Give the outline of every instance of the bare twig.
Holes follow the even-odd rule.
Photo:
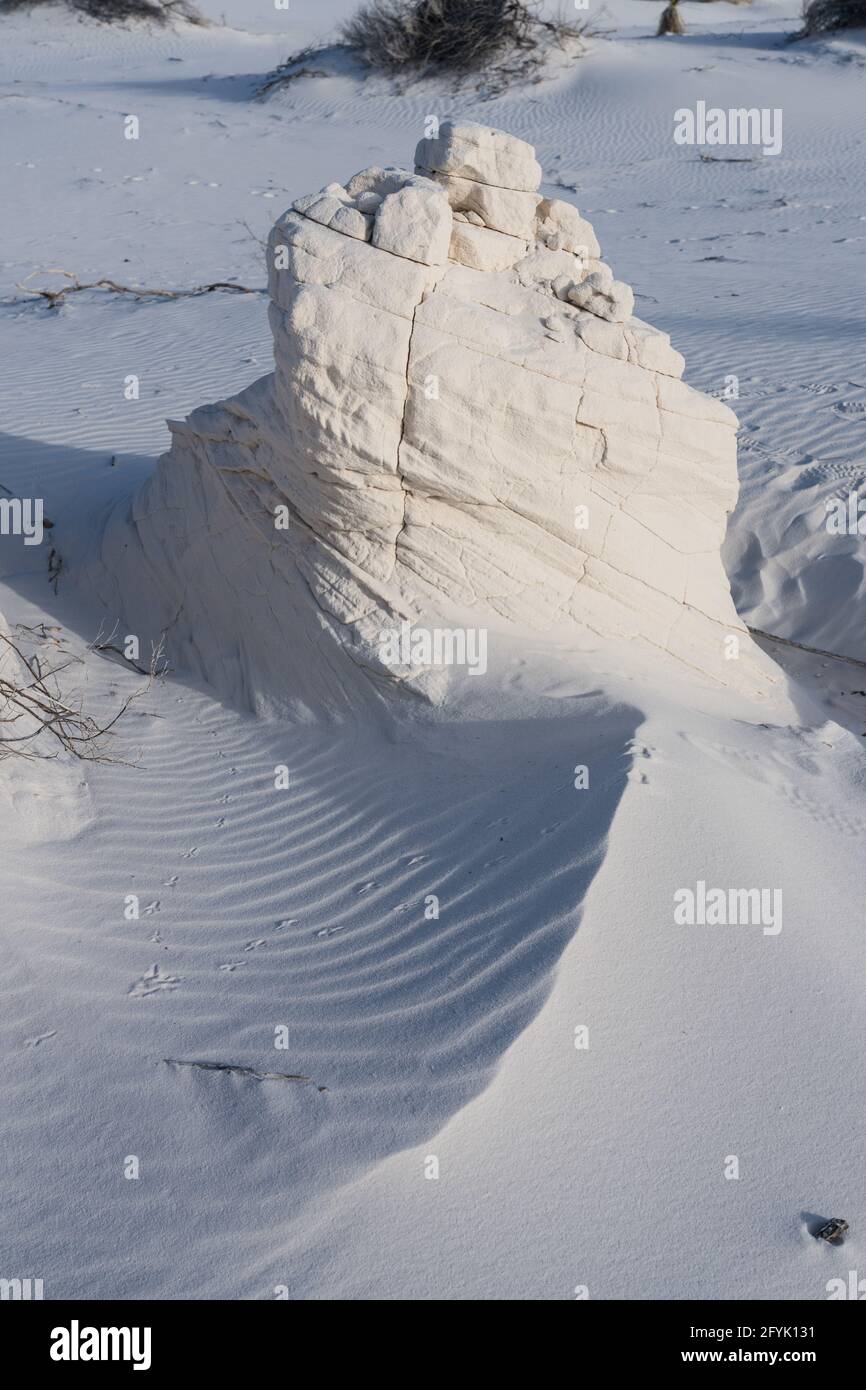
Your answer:
[[[312,1084],[311,1078],[305,1075],[274,1072],[263,1072],[247,1066],[209,1061],[166,1058],[162,1060],[168,1065],[234,1074],[262,1081],[279,1081]],[[318,1090],[323,1091],[328,1089],[319,1085]]]
[[[265,293],[264,289],[249,287],[232,282],[213,282],[188,289],[153,289],[124,285],[105,277],[94,282],[81,283],[73,273],[57,268],[50,268],[44,272],[34,271],[15,287],[29,295],[44,299],[52,309],[62,304],[68,295],[89,290],[101,290],[106,292],[131,295],[137,298],[152,297],[163,299],[176,299],[186,297],[195,297],[216,291],[228,291],[249,294]],[[71,282],[56,290],[29,287],[28,281],[41,273],[62,275]],[[6,301],[15,303],[28,302],[20,300]]]
[[[238,219],[239,223],[253,240],[263,249],[267,249],[267,239],[257,235],[254,230],[250,227],[249,223],[242,219]]]
[[[103,638],[102,627],[90,646],[90,650],[101,654],[110,652],[120,658],[121,663],[150,678],[161,678],[169,669],[164,653],[164,633],[157,645],[151,644],[151,658],[148,667],[142,667],[125,653],[112,639],[117,635],[118,623],[116,622],[108,638]]]
[[[58,593],[59,581],[63,566],[63,562],[62,557],[56,548],[52,547],[49,551],[47,559],[48,577],[49,582],[53,587],[55,595]]]
[[[699,151],[699,158],[702,162],[713,163],[721,162],[734,163],[747,163],[752,164],[756,162],[756,156],[731,157],[727,156],[718,156]]]
[[[124,761],[111,755],[109,747],[114,727],[131,706],[145,694],[166,671],[162,642],[153,648],[149,671],[135,668],[147,677],[145,685],[125,698],[110,719],[101,721],[86,712],[80,694],[64,694],[60,677],[69,670],[83,665],[83,658],[66,651],[56,628],[47,628],[43,623],[32,628],[19,623],[15,638],[0,629],[0,758],[16,756],[31,760],[51,760],[65,753],[81,761],[104,763]],[[25,651],[25,641],[37,649]]]
[[[69,8],[106,23],[130,19],[151,20],[163,25],[176,17],[193,24],[206,26],[208,22],[188,0],[66,0]],[[0,0],[0,14],[34,6],[46,0]],[[47,0],[49,4],[57,0]]]
[[[308,60],[317,58],[335,48],[344,45],[312,44],[295,53],[282,63],[259,89],[257,95],[262,96],[268,93],[271,89],[285,84],[303,76],[322,77],[328,76],[327,70],[307,66]]]

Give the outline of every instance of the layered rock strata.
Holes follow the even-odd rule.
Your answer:
[[[726,637],[742,631],[718,552],[737,493],[735,417],[727,407],[682,383],[683,359],[665,335],[634,316],[633,292],[604,264],[593,229],[570,203],[540,196],[541,170],[531,146],[502,132],[471,124],[443,124],[437,137],[419,142],[414,169],[371,168],[296,201],[272,228],[267,259],[276,370],[236,396],[170,423],[173,444],[125,517],[114,518],[104,551],[110,568],[132,549],[151,571],[157,594],[123,596],[140,627],[168,629],[169,653],[247,704],[288,697],[302,710],[322,703],[311,662],[330,671],[329,701],[340,704],[362,668],[377,679],[426,683],[419,668],[382,662],[382,633],[400,624],[451,620],[637,639],[724,683],[743,683],[745,664],[726,660]]]

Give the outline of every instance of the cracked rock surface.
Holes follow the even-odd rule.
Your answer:
[[[646,643],[723,684],[748,683],[747,662],[725,660],[725,635],[743,632],[718,552],[737,493],[735,415],[680,381],[685,362],[666,336],[633,316],[633,292],[604,263],[592,228],[572,205],[540,195],[541,170],[531,146],[503,132],[472,124],[442,123],[438,137],[418,144],[413,169],[373,168],[296,201],[271,230],[267,261],[276,370],[232,399],[197,409],[184,423],[170,422],[172,445],[126,515],[112,518],[102,556],[116,574],[142,563],[154,578],[155,593],[124,592],[124,608],[147,633],[166,628],[173,665],[192,667],[231,698],[255,706],[291,703],[299,713],[354,703],[361,668],[373,686],[407,680],[439,699],[442,686],[379,661],[379,634],[402,621],[527,625],[533,632],[582,630]]]

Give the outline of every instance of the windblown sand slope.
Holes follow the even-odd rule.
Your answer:
[[[517,631],[503,637],[487,677],[454,690],[464,716],[386,717],[376,700],[341,727],[245,717],[188,674],[158,685],[125,726],[119,750],[140,766],[41,770],[35,789],[0,800],[2,927],[2,1276],[44,1277],[46,1297],[390,1297],[573,1298],[581,1285],[594,1297],[825,1297],[827,1280],[863,1264],[862,954],[858,847],[864,835],[861,674],[849,664],[775,646],[799,681],[789,706],[703,690],[631,644],[565,641]],[[656,11],[642,0],[613,0],[619,34],[549,83],[476,105],[429,87],[398,96],[383,84],[315,78],[267,104],[248,101],[257,77],[329,21],[268,18],[267,31],[123,32],[21,14],[4,22],[4,189],[17,218],[6,239],[5,294],[34,270],[181,288],[235,276],[255,293],[154,302],[75,294],[57,314],[35,305],[2,307],[0,483],[44,498],[66,566],[55,591],[42,550],[0,540],[0,608],[9,623],[61,623],[71,644],[88,643],[119,596],[104,566],[95,587],[77,583],[93,553],[95,523],[123,513],[170,443],[164,422],[243,390],[272,369],[260,241],[281,209],[329,178],[403,161],[430,111],[508,129],[537,148],[543,195],[579,204],[644,318],[673,338],[693,386],[715,397],[737,376],[741,496],[724,552],[741,619],[819,647],[862,656],[862,557],[855,538],[822,536],[825,496],[858,481],[863,185],[862,39],[782,48],[784,6],[692,6],[690,39],[653,41]],[[673,109],[699,100],[785,108],[782,155],[752,162],[707,162],[671,140]],[[677,925],[673,895],[698,884],[783,891],[782,927]],[[85,662],[89,706],[109,711],[141,678],[93,654]],[[817,1245],[808,1234],[814,1216],[844,1215],[852,1232],[842,1251]],[[130,106],[142,117],[141,141],[121,138]],[[139,377],[138,400],[123,397],[128,375]]]

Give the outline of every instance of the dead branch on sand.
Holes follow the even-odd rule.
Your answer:
[[[305,1075],[274,1072],[263,1072],[244,1065],[206,1061],[165,1058],[164,1063],[168,1065],[234,1074],[262,1081],[279,1081],[312,1084],[312,1079]],[[327,1087],[317,1086],[318,1091],[325,1091]]]
[[[214,282],[185,289],[154,289],[124,285],[108,278],[102,278],[93,282],[81,283],[73,273],[59,268],[50,268],[43,272],[36,271],[15,285],[27,294],[47,301],[50,308],[58,308],[69,294],[91,290],[99,290],[111,293],[130,295],[136,298],[153,297],[163,299],[174,299],[199,296],[216,291],[227,291],[248,294],[264,294],[265,289],[249,287],[232,282]],[[31,287],[27,282],[40,273],[61,275],[71,282],[55,290]],[[6,302],[16,303],[29,302],[21,299]]]
[[[56,628],[47,628],[43,623],[35,627],[17,624],[14,637],[0,628],[0,760],[14,755],[28,760],[52,760],[65,753],[81,761],[101,763],[121,763],[125,761],[110,754],[110,743],[116,726],[133,704],[143,697],[166,671],[162,641],[153,647],[149,669],[134,668],[147,677],[144,686],[128,695],[110,718],[101,722],[86,711],[81,694],[65,695],[60,677],[71,668],[83,666],[85,658],[70,653],[64,646]],[[88,650],[100,650],[101,632]]]

